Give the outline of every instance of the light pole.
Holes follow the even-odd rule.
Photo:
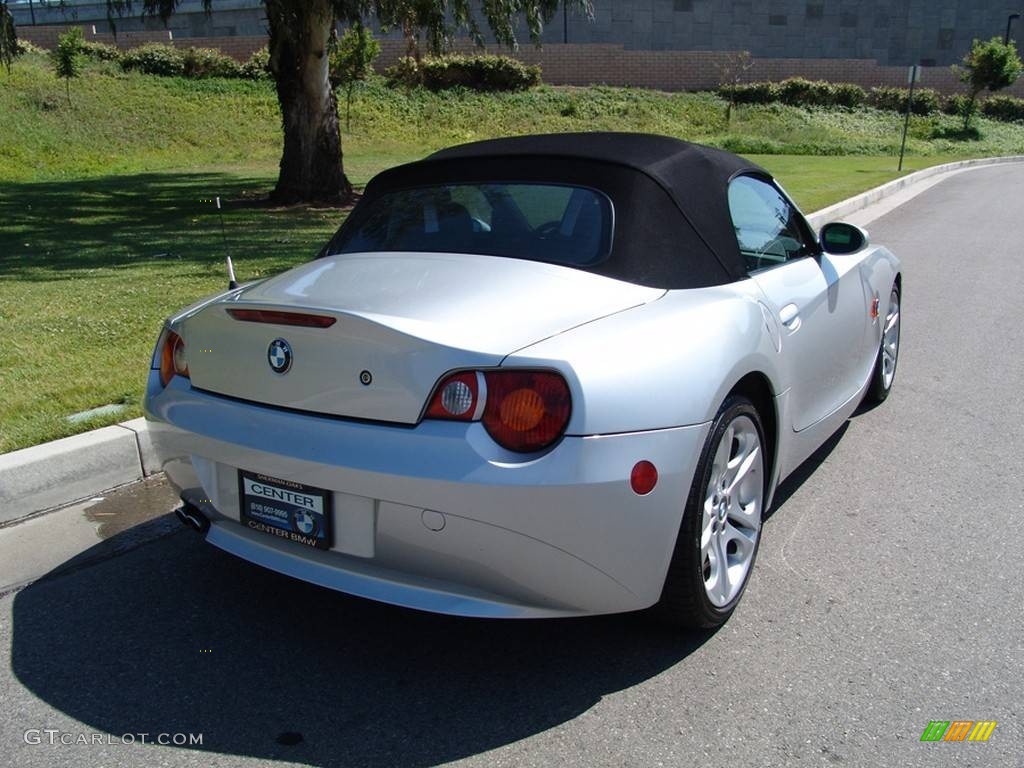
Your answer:
[[[563,0],[563,43],[566,44],[568,43],[568,0]]]
[[[1014,20],[1020,18],[1021,14],[1017,13],[1013,13],[1008,16],[1006,30],[1004,38],[1004,44],[1008,45],[1010,40],[1011,27]]]

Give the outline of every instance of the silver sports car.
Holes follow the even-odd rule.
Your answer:
[[[898,260],[855,226],[834,222],[816,233],[768,172],[732,154],[664,137],[599,133],[517,137],[459,146],[381,173],[319,257],[275,277],[235,287],[170,318],[154,351],[145,404],[152,441],[184,504],[178,516],[219,548],[274,571],[355,595],[425,610],[478,617],[547,617],[622,612],[650,607],[675,624],[710,627],[725,622],[743,594],[757,553],[764,514],[777,485],[838,429],[863,399],[884,400],[893,384],[899,346],[901,278]]]

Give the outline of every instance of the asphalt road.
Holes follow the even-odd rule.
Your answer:
[[[632,617],[510,623],[445,618],[377,605],[288,580],[235,560],[181,530],[97,563],[63,571],[0,599],[0,647],[6,657],[0,679],[0,763],[27,766],[250,765],[286,762],[322,766],[430,766],[452,762],[477,766],[841,765],[862,766],[1024,766],[1024,426],[1024,318],[1021,233],[1024,220],[1024,164],[968,171],[941,183],[870,225],[872,237],[895,250],[904,261],[903,347],[894,393],[883,406],[859,414],[783,488],[766,530],[752,585],[734,618],[718,633],[679,637]],[[49,728],[76,735],[202,733],[203,747],[46,744],[25,744],[24,730]],[[998,724],[988,743],[921,743],[920,736],[930,720],[996,720]]]

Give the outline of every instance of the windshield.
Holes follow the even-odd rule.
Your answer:
[[[575,266],[592,265],[608,256],[612,235],[612,205],[606,196],[587,188],[550,184],[522,183],[456,183],[390,192],[373,201],[353,220],[341,229],[329,248],[329,254],[390,251],[451,252],[512,257]]]

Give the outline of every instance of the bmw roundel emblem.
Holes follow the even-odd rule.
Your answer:
[[[291,366],[293,358],[292,350],[288,342],[283,339],[279,338],[271,342],[268,351],[268,361],[274,373],[283,374],[287,373]]]
[[[294,524],[299,532],[307,536],[314,535],[317,531],[317,522],[315,517],[311,514],[303,510],[299,510],[294,513]]]

